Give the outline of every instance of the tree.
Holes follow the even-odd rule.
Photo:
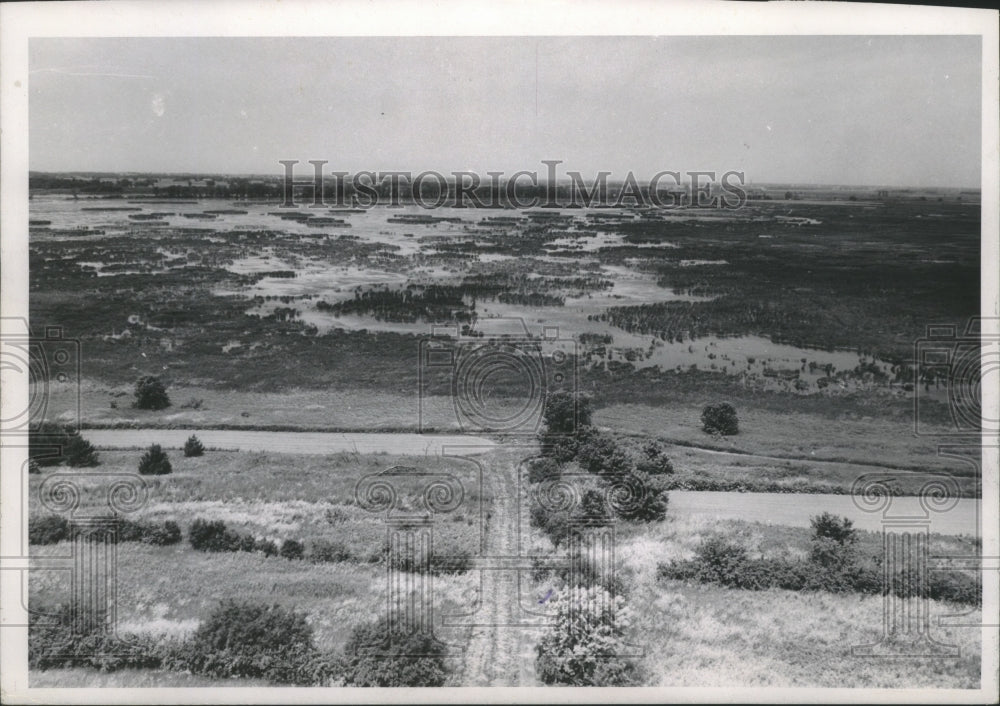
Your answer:
[[[172,473],[172,468],[169,459],[167,455],[158,444],[153,444],[147,450],[140,460],[138,468],[138,472],[142,475],[163,475]]]
[[[564,391],[552,393],[546,397],[543,415],[548,435],[560,435],[575,434],[580,430],[591,425],[592,412],[589,397],[581,394]]]
[[[204,455],[204,447],[196,435],[192,435],[186,440],[184,447],[184,457],[196,457]]]
[[[739,433],[737,413],[733,406],[728,403],[708,404],[703,410],[701,417],[704,431],[713,434],[734,435]]]
[[[812,545],[810,552],[810,560],[814,563],[828,568],[841,569],[853,563],[856,558],[853,545],[857,542],[857,534],[850,519],[846,517],[838,517],[828,512],[810,518],[813,531]]]
[[[29,456],[37,466],[56,465],[65,462],[74,467],[99,465],[98,454],[92,445],[81,437],[78,431],[60,424],[45,422],[29,432]]]
[[[170,406],[170,401],[164,384],[156,376],[144,376],[137,381],[135,387],[135,401],[134,406],[139,409],[156,410],[164,409]]]
[[[99,465],[98,454],[93,445],[78,434],[71,437],[64,450],[64,454],[67,464],[72,467],[90,467]]]
[[[626,686],[640,684],[641,674],[635,663],[620,656],[626,650],[625,633],[631,623],[632,614],[622,597],[609,594],[604,588],[573,587],[560,594],[554,602],[556,614],[555,623],[543,636],[536,648],[536,672],[543,683],[582,686]]]

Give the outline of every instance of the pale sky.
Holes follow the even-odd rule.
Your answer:
[[[631,170],[641,181],[662,170],[744,170],[750,182],[979,187],[981,153],[981,45],[979,37],[907,36],[769,37],[349,38],[158,38],[32,39],[30,43],[30,169],[44,171],[112,171],[283,174],[280,159],[318,159],[329,160],[327,170],[543,171],[542,159],[563,159],[560,170],[609,171],[618,179]]]

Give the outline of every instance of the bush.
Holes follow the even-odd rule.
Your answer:
[[[156,376],[144,376],[137,381],[135,385],[135,400],[134,405],[136,408],[149,410],[160,410],[169,407],[171,403],[164,384]]]
[[[436,641],[427,635],[418,632],[396,633],[394,641],[389,641],[389,625],[384,618],[376,622],[361,626],[354,631],[346,644],[340,667],[345,686],[398,687],[435,687],[444,685],[447,674],[445,660],[447,652],[444,644]]]
[[[241,539],[239,534],[228,529],[222,520],[207,521],[199,518],[194,521],[189,530],[189,540],[193,548],[197,550],[214,552],[239,550]]]
[[[702,411],[701,419],[704,431],[713,434],[734,435],[739,433],[737,415],[733,406],[727,403],[709,404]]]
[[[739,575],[748,560],[748,554],[746,548],[719,535],[713,535],[703,540],[696,550],[696,557],[700,565],[696,577],[703,582],[720,583],[726,585],[737,585],[739,581]]]
[[[71,537],[71,525],[66,519],[58,515],[48,515],[40,517],[29,516],[28,531],[30,544],[44,545],[57,543]]]
[[[280,552],[280,556],[287,559],[294,560],[302,559],[304,554],[304,548],[301,542],[293,539],[287,539],[282,542]]]
[[[544,480],[557,477],[560,473],[559,464],[555,459],[548,457],[543,457],[530,462],[528,466],[528,483],[538,483]]]
[[[178,656],[179,663],[170,666],[218,678],[242,677],[261,678],[280,684],[325,685],[333,675],[333,665],[314,646],[312,629],[304,615],[276,605],[268,606],[229,599],[221,602],[198,628],[184,647],[184,654]]]
[[[29,432],[29,472],[31,472],[31,462],[35,467],[56,465],[65,462],[72,467],[83,467],[99,465],[98,451],[74,429],[55,423],[45,422]]]
[[[139,461],[138,471],[140,475],[163,475],[172,473],[172,468],[167,455],[158,444],[152,444]]]
[[[626,650],[624,635],[631,622],[631,613],[620,596],[612,596],[600,588],[573,588],[564,592],[555,599],[556,621],[545,633],[536,648],[536,673],[543,684],[558,684],[578,686],[626,686],[639,684],[642,678],[635,663],[619,656]]]
[[[267,539],[259,539],[254,541],[254,550],[263,553],[265,557],[276,556],[279,554],[279,549],[277,545],[273,540]]]
[[[674,468],[669,458],[667,457],[663,448],[658,442],[650,441],[643,446],[642,453],[642,457],[636,465],[637,469],[647,474],[653,475],[670,474],[674,474]]]
[[[195,435],[191,435],[185,443],[183,451],[185,457],[198,457],[203,455],[205,450],[203,445]]]
[[[28,646],[29,668],[42,670],[54,668],[91,667],[105,672],[126,668],[156,668],[161,666],[160,649],[153,638],[128,634],[119,636],[107,632],[107,616],[86,614],[81,607],[74,608],[68,603],[54,608],[30,612],[29,617]],[[40,615],[41,611],[53,615]]]
[[[607,474],[623,474],[629,472],[632,467],[631,461],[626,453],[620,449],[614,439],[607,435],[597,434],[580,446],[576,456],[577,460],[583,469],[590,473],[602,475]]]
[[[582,429],[591,425],[592,410],[589,397],[583,394],[560,391],[547,396],[543,413],[543,417],[548,435],[574,435]]]
[[[823,512],[822,514],[812,517],[810,521],[815,539],[829,539],[841,545],[854,544],[857,540],[857,534],[850,519],[846,517],[839,518],[831,513]]]
[[[182,534],[180,528],[176,522],[167,520],[163,525],[152,525],[142,539],[144,543],[161,546],[171,545],[180,543],[182,539]]]
[[[341,562],[351,560],[351,554],[348,548],[342,542],[325,540],[313,540],[308,557],[310,561],[317,563],[330,562]]]
[[[636,491],[639,495],[634,502],[624,503],[616,509],[617,516],[626,520],[644,522],[656,522],[664,520],[666,516],[668,501],[668,496],[662,489],[658,488],[643,480],[639,479],[637,483]],[[637,475],[632,477],[638,479]]]
[[[72,467],[90,467],[99,465],[98,454],[93,445],[78,434],[76,434],[70,437],[69,441],[64,449],[64,456],[68,465]]]

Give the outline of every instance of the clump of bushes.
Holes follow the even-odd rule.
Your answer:
[[[64,463],[72,467],[89,467],[99,465],[99,454],[90,442],[84,439],[77,430],[60,424],[45,422],[29,432],[29,465],[32,461],[36,466],[49,466]]]
[[[702,411],[701,419],[704,431],[711,434],[734,435],[739,433],[738,420],[735,408],[729,403],[708,404]]]
[[[538,483],[544,480],[557,477],[560,473],[559,465],[553,458],[547,457],[542,457],[531,461],[528,465],[528,483]]]
[[[609,595],[604,589],[575,587],[563,592],[555,599],[556,622],[543,636],[536,648],[536,671],[542,683],[578,686],[631,686],[642,682],[641,672],[635,662],[620,655],[627,654],[625,634],[631,623],[631,613],[622,597]]]
[[[196,435],[191,435],[186,441],[183,450],[185,457],[198,457],[204,454],[205,449],[201,441],[197,437]]]
[[[284,540],[280,546],[272,540],[264,538],[256,538],[252,535],[240,533],[228,528],[223,520],[206,520],[198,518],[192,524],[189,530],[189,540],[193,548],[200,551],[215,552],[262,552],[266,557],[277,556],[294,560],[303,559],[305,555],[304,546],[300,541],[293,539]]]
[[[172,468],[168,456],[158,444],[153,444],[147,450],[141,458],[138,467],[139,474],[144,475],[163,475],[172,473]]]
[[[172,545],[180,542],[182,538],[180,529],[176,522],[168,520],[161,524],[156,523],[119,518],[117,541],[124,542],[141,542],[153,545]],[[48,515],[39,517],[29,517],[29,544],[52,544],[72,537],[75,531],[80,531],[71,522],[59,515]]]
[[[240,677],[263,678],[277,684],[326,685],[335,674],[335,662],[315,648],[312,628],[308,623],[305,615],[276,605],[269,606],[229,599],[221,602],[170,661],[169,667],[220,678]]]
[[[472,556],[469,551],[455,547],[444,546],[437,549],[430,554],[428,562],[430,572],[441,574],[455,574],[467,572],[472,566]],[[415,560],[407,554],[391,555],[387,544],[383,551],[383,555],[393,568],[399,571],[416,572],[420,568]]]
[[[613,438],[607,435],[597,433],[579,446],[576,456],[576,460],[585,471],[597,475],[616,475],[628,473],[632,470],[632,462],[627,453],[619,447]]]
[[[674,474],[674,468],[663,447],[657,441],[649,441],[642,447],[642,456],[636,465],[637,470],[643,473],[651,475]]]
[[[134,406],[139,409],[152,410],[160,410],[169,407],[171,403],[164,384],[156,376],[145,376],[136,381],[134,395],[135,397]]]
[[[95,668],[103,672],[126,668],[157,668],[162,665],[161,648],[152,637],[127,634],[119,636],[109,633],[107,616],[86,611],[78,605],[63,604],[48,610],[32,611],[29,615],[28,648],[29,668],[42,670],[56,668],[83,667]]]
[[[336,676],[337,660],[320,652],[314,645],[312,629],[304,615],[281,607],[226,600],[220,603],[188,640],[174,640],[142,635],[116,635],[109,633],[107,615],[82,614],[80,607],[56,606],[54,617],[33,612],[29,620],[29,666],[34,669],[89,667],[107,671],[129,668],[162,668],[222,678],[240,677],[261,678],[276,684],[328,686]]]
[[[218,552],[229,551],[239,551],[241,544],[241,535],[227,528],[224,521],[220,520],[209,521],[198,518],[192,524],[188,533],[190,543],[193,548],[200,551]]]
[[[339,669],[345,686],[396,687],[434,687],[444,685],[447,674],[446,662],[447,652],[444,645],[425,634],[415,631],[400,634],[397,630],[390,641],[390,624],[384,619],[358,627],[347,641]]]
[[[341,562],[350,560],[352,556],[347,546],[341,542],[325,540],[314,540],[311,545],[308,556],[309,560],[315,563],[334,562]]]
[[[129,541],[142,542],[147,544],[161,546],[177,544],[182,541],[182,534],[180,528],[176,522],[168,520],[161,524],[127,519],[119,520],[118,541]]]
[[[658,573],[661,578],[695,581],[748,590],[761,590],[772,588],[801,591],[855,592],[869,594],[881,594],[885,592],[882,557],[863,562],[855,552],[856,533],[850,520],[825,513],[812,519],[814,534],[808,560],[792,560],[783,558],[751,557],[744,546],[718,535],[706,538],[698,548],[694,559],[658,565]],[[953,571],[931,571],[927,576],[926,591],[929,598],[978,605],[982,597],[979,576]],[[891,586],[894,593],[902,597],[920,595],[920,576],[901,566],[894,567]]]
[[[39,517],[29,516],[28,531],[30,544],[43,545],[54,544],[70,537],[71,531],[71,525],[64,517],[57,515],[46,515]]]

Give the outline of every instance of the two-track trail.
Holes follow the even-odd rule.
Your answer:
[[[480,609],[476,616],[471,638],[463,662],[461,683],[465,686],[525,686],[531,683],[530,670],[526,669],[526,655],[530,654],[536,631],[514,626],[519,617],[518,572],[513,570],[483,570],[478,572],[482,578],[479,600]],[[484,465],[484,492],[492,497],[491,515],[486,527],[484,557],[511,557],[519,554],[518,539],[519,526],[527,528],[526,502],[519,503],[517,475],[521,461],[534,454],[528,446],[517,449],[498,449],[479,459]]]

